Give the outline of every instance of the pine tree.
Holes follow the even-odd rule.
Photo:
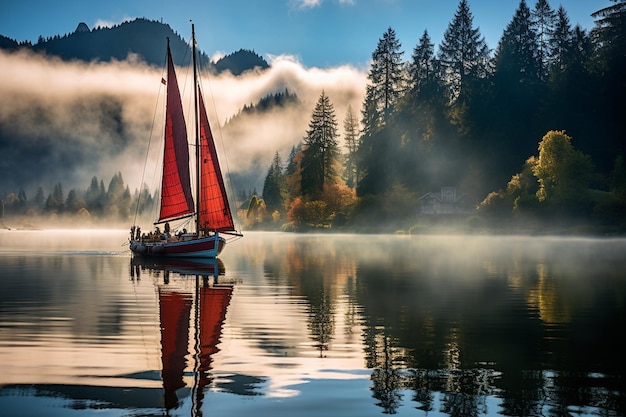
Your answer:
[[[303,195],[314,199],[319,198],[324,188],[325,183],[331,183],[335,182],[336,171],[335,167],[339,154],[337,136],[337,124],[334,107],[326,93],[323,90],[314,109],[305,140],[305,146],[303,151],[301,187]]]
[[[466,0],[461,0],[453,20],[445,31],[443,39],[439,47],[438,59],[445,75],[445,80],[450,92],[450,101],[454,102],[461,98],[463,102],[471,92],[471,86],[475,80],[486,77],[489,71],[489,51],[485,41],[478,28],[473,28],[473,17]]]
[[[554,28],[550,40],[548,53],[550,62],[550,73],[560,73],[566,69],[566,63],[570,48],[572,47],[573,37],[570,22],[564,7],[560,7],[557,12],[557,16]]]
[[[539,79],[540,69],[540,63],[538,55],[539,45],[538,47],[537,36],[533,28],[533,24],[531,20],[531,12],[524,0],[521,0],[518,8],[512,20],[506,27],[498,45],[495,58],[496,65],[495,69],[496,73],[500,78],[504,78],[512,83],[523,83],[534,82]]]
[[[372,55],[372,62],[368,76],[368,84],[366,88],[366,95],[362,115],[362,122],[365,134],[373,134],[384,125],[398,99],[405,92],[405,71],[402,57],[401,44],[397,38],[395,31],[389,27],[381,39]]]
[[[427,31],[425,31],[413,51],[411,63],[409,67],[409,72],[410,86],[415,92],[419,92],[421,90],[433,80],[435,76],[434,46]]]
[[[84,200],[80,197],[78,193],[75,189],[71,189],[68,194],[67,198],[65,202],[65,206],[69,213],[76,214],[81,208],[85,208],[86,204]]]
[[[40,212],[44,207],[45,200],[44,195],[43,188],[40,186],[38,186],[35,196],[31,202],[31,206],[36,212]]]
[[[545,80],[548,74],[549,68],[551,65],[550,59],[551,55],[550,51],[551,47],[551,43],[557,22],[556,17],[557,15],[546,0],[538,0],[531,14],[532,22],[537,38],[537,58],[539,65],[539,73],[540,79]]]
[[[286,192],[286,185],[285,176],[283,172],[282,161],[278,152],[276,152],[264,182],[263,191],[262,195],[266,205],[268,212],[272,213],[277,210],[280,211],[283,209]]]
[[[64,199],[62,187],[61,183],[55,184],[53,192],[50,194],[48,196],[45,203],[45,208],[46,212],[50,213],[54,213],[61,214],[64,210]]]
[[[345,159],[345,177],[346,183],[349,187],[354,188],[356,187],[358,181],[357,160],[357,152],[359,145],[359,135],[358,122],[354,114],[351,106],[349,106],[345,114],[343,128],[344,126],[344,139],[347,152],[347,155]]]

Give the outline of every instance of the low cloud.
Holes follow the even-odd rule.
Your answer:
[[[3,157],[0,163],[0,192],[16,191],[16,187],[32,188],[40,185],[47,191],[57,182],[62,182],[66,188],[86,189],[94,175],[106,182],[119,170],[132,191],[140,186],[142,177],[152,187],[148,177],[155,175],[151,170],[143,177],[143,167],[149,140],[155,150],[147,156],[151,160],[156,159],[163,129],[162,115],[164,87],[159,82],[164,75],[163,70],[144,66],[135,61],[100,63],[67,62],[26,52],[10,53],[0,52],[0,142]],[[328,69],[306,68],[293,56],[270,57],[271,69],[264,71],[252,71],[237,77],[227,74],[209,78],[203,74],[203,90],[219,151],[227,161],[230,172],[252,178],[265,174],[276,151],[285,159],[290,149],[304,137],[314,106],[322,91],[326,92],[335,108],[340,134],[343,133],[343,119],[349,105],[357,116],[364,98],[367,70],[346,66]],[[285,91],[285,88],[299,97],[302,106],[277,110],[262,116],[250,117],[245,124],[237,123],[237,129],[223,129],[226,121],[233,118],[244,106],[254,104],[267,95]],[[191,79],[191,71],[185,67],[178,70],[179,85]],[[190,102],[190,88],[186,87],[183,102],[186,107]]]

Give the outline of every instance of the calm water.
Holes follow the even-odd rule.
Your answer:
[[[376,416],[386,414],[418,416],[623,416],[626,412],[626,365],[623,342],[626,319],[626,240],[506,237],[380,236],[335,236],[253,233],[227,247],[218,262],[198,265],[186,263],[154,264],[133,260],[124,244],[128,231],[0,231],[0,416],[147,416],[166,415],[279,417],[284,416]]]

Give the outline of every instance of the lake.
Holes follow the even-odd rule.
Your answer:
[[[30,231],[1,230],[0,235],[0,415],[5,416],[253,416],[257,417],[306,416],[359,417],[392,414],[403,416],[624,416],[626,412],[626,363],[623,339],[626,326],[626,239],[501,236],[449,236],[337,235],[248,232],[243,239],[229,243],[217,262],[168,261],[164,263],[132,258],[126,243],[128,230],[52,230]]]

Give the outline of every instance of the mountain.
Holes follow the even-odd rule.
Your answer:
[[[233,53],[225,56],[216,62],[214,66],[217,72],[229,71],[234,75],[240,75],[246,71],[256,68],[264,69],[269,68],[268,63],[256,53],[252,51],[244,49],[241,49]]]
[[[118,160],[126,153],[144,146],[141,142],[143,136],[137,134],[138,127],[130,120],[129,105],[124,97],[105,91],[87,95],[71,95],[62,103],[49,103],[27,93],[10,97],[16,103],[0,107],[0,178],[0,199],[8,192],[16,192],[21,188],[32,190],[37,184],[48,188],[47,180],[62,182],[66,187],[82,186],[85,171],[91,172],[101,166],[103,160]],[[104,62],[128,60],[162,68],[166,57],[166,38],[170,38],[170,45],[175,62],[182,66],[189,64],[191,53],[189,44],[166,23],[144,19],[138,19],[109,28],[90,28],[84,23],[79,24],[74,32],[45,39],[40,38],[36,44],[21,42],[0,35],[0,49],[11,53],[23,49],[69,61]],[[208,54],[199,51],[202,70],[229,71],[236,76],[254,68],[268,69],[268,63],[251,50],[241,49],[213,63],[209,62]],[[256,178],[266,169],[264,161],[253,175],[246,176]],[[288,97],[280,96],[274,100],[278,104]],[[270,103],[262,102],[261,107],[271,107]],[[100,177],[109,173],[98,173]]]
[[[138,18],[112,27],[100,27],[91,29],[84,23],[79,23],[75,31],[62,36],[58,35],[45,39],[40,37],[36,44],[22,43],[0,35],[0,49],[13,50],[24,48],[59,57],[64,60],[95,61],[108,62],[114,60],[138,59],[152,66],[163,67],[166,54],[166,39],[170,38],[170,46],[175,63],[181,66],[188,65],[191,54],[189,44],[166,23],[142,18]],[[229,71],[236,75],[255,68],[267,69],[269,65],[262,57],[251,51],[242,49],[212,63],[206,53],[199,51],[199,63],[201,67],[218,72]]]

